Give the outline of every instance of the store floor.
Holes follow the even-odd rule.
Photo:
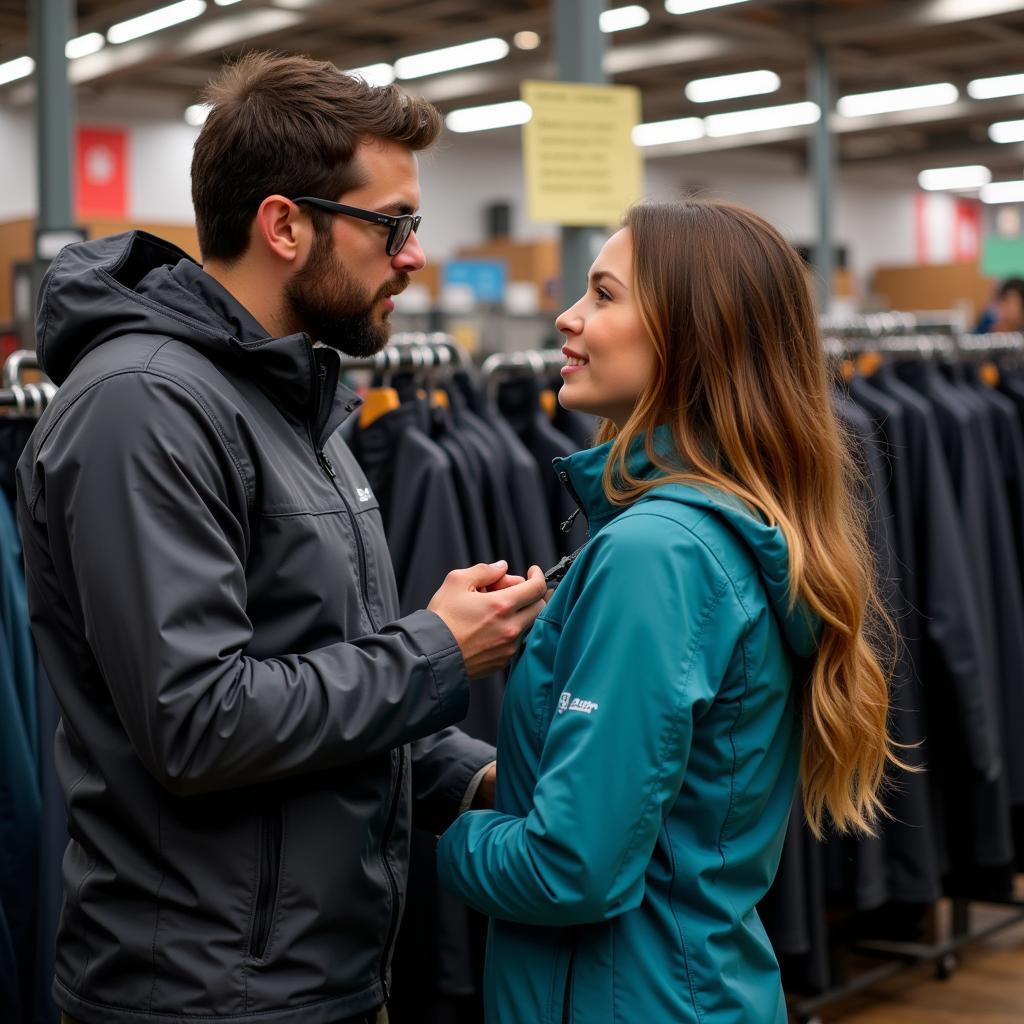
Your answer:
[[[851,999],[824,1012],[820,1017],[824,1024],[1024,1024],[1024,921],[983,942],[965,947],[959,954],[959,965],[948,980],[937,980],[935,965],[924,966],[881,984],[868,995]],[[979,906],[972,909],[972,928],[983,927],[1007,915],[1005,910]]]

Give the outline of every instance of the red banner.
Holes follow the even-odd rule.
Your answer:
[[[127,193],[127,134],[125,129],[80,127],[77,133],[76,176],[76,216],[80,219],[91,217],[125,218],[128,212]]]

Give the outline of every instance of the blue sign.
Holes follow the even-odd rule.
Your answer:
[[[499,303],[503,301],[505,289],[507,272],[505,263],[501,261],[469,260],[460,260],[445,263],[443,275],[443,286],[456,285],[468,286],[472,291],[476,300],[485,303]]]

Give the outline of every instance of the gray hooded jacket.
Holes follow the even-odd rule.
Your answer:
[[[391,949],[401,914],[411,819],[438,831],[454,816],[471,778],[494,752],[451,727],[468,709],[469,685],[459,647],[440,618],[424,610],[401,618],[377,501],[336,429],[359,403],[340,383],[338,355],[300,335],[274,339],[178,249],[151,236],[135,232],[64,248],[48,274],[40,301],[38,355],[61,391],[43,415],[18,466],[19,506],[34,635],[63,712],[55,747],[72,837],[64,860],[65,904],[59,929],[55,999],[66,1012],[87,1023],[236,1022],[326,1024],[386,1002]]]

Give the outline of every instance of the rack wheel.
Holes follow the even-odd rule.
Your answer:
[[[953,953],[947,953],[937,962],[936,971],[936,975],[939,980],[949,980],[957,970],[959,963],[957,956]]]

